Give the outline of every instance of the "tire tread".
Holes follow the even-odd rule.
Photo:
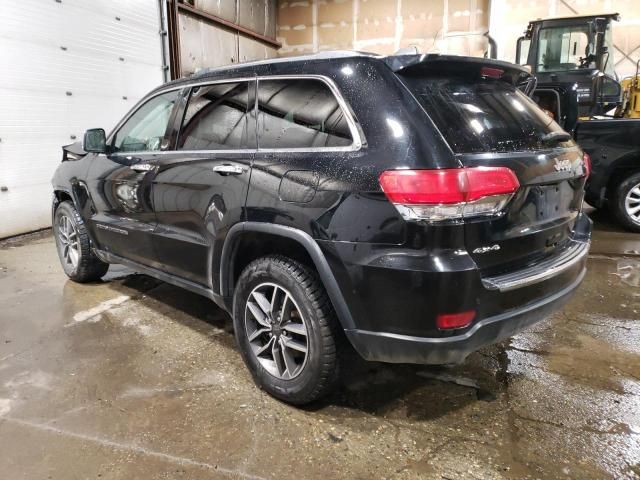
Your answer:
[[[289,275],[301,286],[315,314],[322,342],[320,370],[317,376],[313,388],[297,395],[280,395],[276,392],[269,391],[275,396],[289,403],[297,405],[307,404],[319,399],[328,394],[336,385],[339,377],[337,340],[340,338],[337,319],[332,304],[320,279],[315,271],[299,262],[280,254],[276,254],[259,258],[250,263],[242,273],[237,286],[241,288],[242,283],[253,277],[257,272],[277,268]]]
[[[110,265],[102,261],[96,256],[91,247],[91,240],[85,224],[75,207],[69,200],[60,203],[56,209],[56,213],[61,208],[65,208],[73,217],[79,240],[80,259],[77,268],[71,274],[65,271],[72,280],[79,283],[85,283],[98,280],[106,274]]]

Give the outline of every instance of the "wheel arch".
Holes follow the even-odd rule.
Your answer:
[[[310,235],[301,230],[286,226],[268,223],[256,222],[243,222],[235,225],[230,229],[226,237],[222,251],[220,267],[220,294],[229,300],[233,297],[235,282],[247,260],[243,262],[240,254],[243,240],[252,235],[261,235],[283,240],[288,249],[286,252],[266,250],[248,258],[257,258],[263,254],[274,253],[281,253],[298,260],[300,255],[305,255],[308,263],[316,270],[333,306],[342,328],[346,329],[355,328],[352,316],[336,280],[323,253],[318,244]]]
[[[636,173],[640,172],[640,152],[634,152],[626,155],[617,160],[610,168],[608,177],[606,183],[606,188],[605,195],[607,199],[611,199],[613,193],[620,183],[624,181],[628,177]]]
[[[58,207],[62,202],[67,201],[71,201],[77,209],[77,205],[75,199],[71,192],[67,189],[58,187],[54,187],[53,193],[51,213],[53,223],[55,217],[55,213]]]
[[[55,220],[55,214],[56,210],[60,204],[65,201],[70,201],[73,205],[81,219],[86,224],[92,212],[94,212],[93,204],[86,186],[84,182],[76,181],[66,186],[54,186],[53,191],[51,214],[52,226]],[[92,233],[89,228],[87,231],[92,247],[97,245]]]
[[[62,186],[54,186],[53,193],[53,209],[55,209],[60,202],[67,200],[71,201],[82,218],[86,221],[87,217],[90,213],[95,211],[92,200],[85,182],[77,179],[73,179],[68,185]]]

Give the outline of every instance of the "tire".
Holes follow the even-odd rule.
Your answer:
[[[109,264],[102,261],[93,253],[89,236],[84,222],[73,205],[70,201],[64,201],[55,209],[53,228],[58,254],[62,267],[66,275],[72,280],[79,283],[84,283],[98,280],[108,272]]]
[[[625,179],[616,187],[611,204],[612,213],[621,225],[628,230],[633,232],[640,233],[640,172],[637,172]],[[637,212],[634,208],[638,208]]]
[[[337,384],[339,374],[337,354],[338,325],[332,305],[316,272],[298,262],[283,256],[275,255],[256,259],[246,267],[239,278],[234,297],[234,327],[236,339],[243,359],[258,386],[282,401],[295,405],[308,404],[328,394]],[[265,347],[264,353],[257,353]],[[304,345],[306,352],[301,351]]]

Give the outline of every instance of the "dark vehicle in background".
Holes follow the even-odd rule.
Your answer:
[[[338,379],[339,355],[350,344],[367,360],[437,364],[461,362],[476,349],[509,336],[544,318],[565,303],[584,277],[592,223],[581,209],[588,170],[582,152],[568,135],[517,87],[532,88],[529,73],[514,64],[463,57],[410,55],[383,57],[352,52],[266,61],[213,70],[162,86],[149,94],[106,136],[101,128],[86,132],[84,146],[67,146],[54,178],[53,223],[61,262],[69,278],[83,283],[104,275],[110,263],[119,263],[208,297],[232,315],[239,351],[257,383],[271,394],[295,405],[313,401],[328,392]]]
[[[599,208],[608,207],[617,220],[628,230],[640,232],[640,79],[637,69],[635,77],[619,81],[614,70],[614,47],[612,39],[613,22],[619,20],[619,14],[610,14],[537,20],[529,23],[525,35],[518,40],[516,63],[527,63],[537,78],[537,86],[532,97],[541,107],[551,113],[562,127],[573,134],[577,142],[591,156],[592,170],[586,189],[586,200],[593,206]],[[528,44],[528,53],[523,52]]]

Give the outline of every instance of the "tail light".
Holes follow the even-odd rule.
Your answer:
[[[405,220],[414,220],[437,221],[466,218],[476,216],[496,215],[504,208],[519,187],[518,179],[513,171],[505,167],[476,167],[470,168],[430,170],[389,170],[382,173],[378,179],[386,196],[394,205]]]
[[[487,67],[486,66],[481,68],[480,73],[481,76],[486,77],[498,79],[500,79],[504,73],[504,70],[495,68]]]
[[[588,153],[584,152],[583,155],[583,160],[585,171],[585,175],[587,178],[591,175],[592,169],[591,157]]]

